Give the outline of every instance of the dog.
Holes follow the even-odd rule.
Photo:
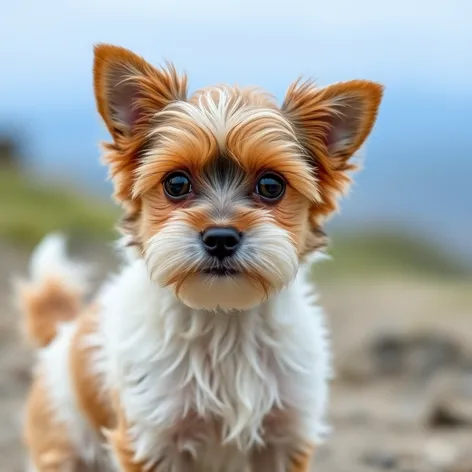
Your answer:
[[[254,472],[308,472],[315,449],[325,438],[328,389],[331,373],[329,341],[322,314],[307,278],[311,261],[323,253],[328,240],[322,227],[349,186],[351,172],[357,168],[353,158],[374,127],[384,87],[371,81],[355,80],[319,87],[311,81],[296,80],[288,89],[282,105],[263,90],[223,85],[207,88],[187,96],[187,79],[171,64],[157,69],[128,49],[100,43],[94,49],[94,88],[98,110],[113,139],[104,146],[104,156],[114,187],[114,195],[123,208],[121,250],[125,258],[121,270],[88,298],[88,268],[67,256],[64,239],[58,235],[49,235],[33,253],[29,277],[20,286],[17,294],[28,338],[37,348],[37,361],[26,409],[24,436],[30,462],[29,470],[43,472],[61,471]]]

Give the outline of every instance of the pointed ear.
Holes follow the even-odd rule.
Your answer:
[[[185,76],[180,77],[172,65],[165,70],[156,69],[139,56],[126,49],[111,45],[101,44],[94,47],[94,89],[98,110],[115,141],[123,136],[130,136],[135,132],[136,128],[144,125],[151,119],[154,114],[163,108],[169,103],[176,100],[185,100],[187,91],[187,81]]]
[[[318,88],[311,82],[301,83],[297,82],[290,87],[287,93],[283,108],[295,125],[303,143],[307,144],[310,149],[326,155],[334,167],[351,157],[362,145],[371,131],[376,119],[384,88],[379,84],[373,82],[360,80],[354,80],[331,85],[324,88]]]
[[[310,81],[302,83],[298,81],[290,86],[281,110],[292,123],[301,144],[304,148],[315,169],[321,200],[313,209],[311,218],[313,225],[337,209],[337,197],[346,190],[350,182],[348,171],[354,170],[357,166],[348,160],[362,145],[372,130],[383,94],[383,87],[379,84],[369,81],[356,80],[331,85],[324,88],[318,88]]]

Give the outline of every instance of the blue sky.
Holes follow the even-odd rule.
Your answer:
[[[472,0],[357,0],[316,1],[312,0],[199,0],[48,0],[36,1],[16,0],[2,5],[0,24],[0,60],[2,67],[0,78],[0,127],[13,126],[26,131],[33,164],[44,172],[69,174],[88,186],[103,179],[104,171],[98,164],[98,140],[107,136],[95,113],[92,86],[92,44],[99,42],[110,42],[130,48],[156,65],[168,59],[189,74],[191,89],[219,82],[260,85],[282,99],[288,85],[300,75],[312,76],[322,85],[334,81],[365,78],[385,83],[386,93],[377,125],[366,149],[366,164],[350,199],[345,202],[342,221],[373,224],[383,221],[409,225],[466,251],[472,257],[472,226],[469,176],[472,172],[470,141],[472,117]]]
[[[3,4],[0,34],[0,59],[5,68],[1,77],[3,109],[25,111],[32,107],[50,106],[58,109],[81,106],[91,100],[90,68],[92,43],[104,41],[121,44],[137,51],[153,62],[158,63],[167,58],[189,72],[194,87],[214,82],[258,83],[281,96],[290,81],[300,73],[318,77],[321,83],[357,77],[367,77],[384,82],[393,87],[415,89],[446,94],[472,94],[472,2],[468,0],[398,0],[394,1],[364,0],[334,0],[330,1],[300,0],[282,1],[254,0],[166,0],[43,0],[39,2],[19,0]]]

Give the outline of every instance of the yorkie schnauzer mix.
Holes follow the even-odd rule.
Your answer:
[[[87,270],[66,256],[62,237],[53,234],[40,244],[32,257],[30,278],[19,285],[18,298],[25,314],[25,331],[38,348],[38,359],[26,414],[25,439],[29,453],[30,471],[51,472],[55,471],[260,472],[307,472],[316,447],[324,437],[327,385],[331,374],[328,341],[321,310],[316,306],[304,269],[327,244],[322,225],[336,207],[336,199],[349,187],[349,172],[357,167],[350,159],[367,138],[375,121],[382,95],[382,85],[357,79],[320,88],[310,81],[292,83],[281,106],[268,94],[258,89],[218,85],[187,95],[187,79],[171,65],[157,69],[127,49],[103,44],[95,48],[94,87],[99,112],[114,140],[103,148],[117,199],[124,209],[122,246],[127,259],[119,273],[107,282],[90,303],[85,303]]]

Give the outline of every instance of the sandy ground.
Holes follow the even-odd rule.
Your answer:
[[[472,289],[465,284],[412,280],[387,280],[380,276],[375,282],[357,281],[323,284],[320,288],[320,302],[325,306],[332,331],[337,377],[333,383],[330,415],[333,431],[327,443],[319,448],[314,470],[321,472],[401,471],[406,472],[472,472],[472,312]],[[11,274],[25,271],[27,255],[0,245],[0,472],[15,472],[23,470],[24,456],[20,441],[21,411],[30,377],[31,355],[21,342],[17,332],[18,321],[11,307],[8,279]],[[107,248],[94,253],[94,260],[104,268],[109,267]]]

